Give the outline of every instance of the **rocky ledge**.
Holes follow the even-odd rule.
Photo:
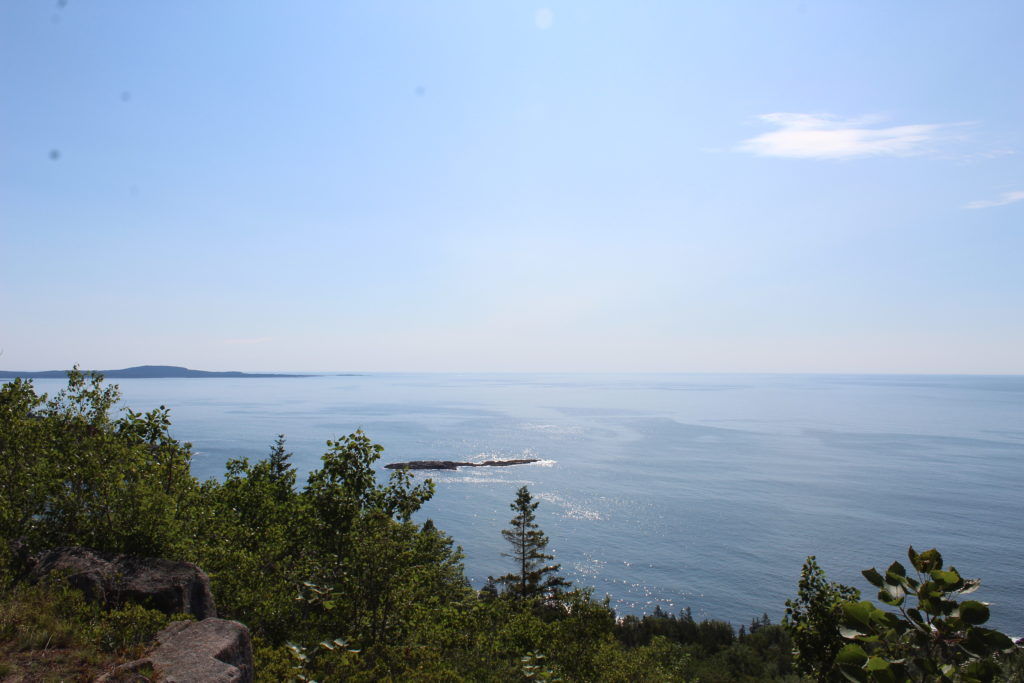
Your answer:
[[[98,678],[95,683],[112,683],[116,681],[129,681],[136,683],[159,681],[166,683],[251,683],[254,679],[251,639],[247,628],[238,622],[215,618],[208,618],[201,621],[174,621],[156,636],[156,644],[147,655],[140,659],[129,662]],[[146,670],[155,670],[155,676],[145,674]]]
[[[538,462],[540,459],[510,459],[508,460],[490,460],[479,462],[463,462],[443,460],[439,461],[434,460],[393,463],[384,466],[388,469],[433,470],[455,470],[461,467],[497,467],[528,464]]]
[[[30,581],[37,582],[59,577],[67,582],[71,587],[82,591],[86,600],[103,605],[107,609],[116,609],[131,601],[169,614],[190,613],[200,620],[217,616],[208,576],[194,564],[155,558],[143,558],[111,553],[105,553],[82,547],[64,547],[41,553],[34,558],[34,565],[29,576]]]

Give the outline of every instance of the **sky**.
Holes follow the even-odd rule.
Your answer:
[[[313,1],[283,2],[92,0],[0,2],[0,369],[33,370],[162,364],[240,371],[1024,373],[1024,2],[970,2],[868,0],[708,2]]]

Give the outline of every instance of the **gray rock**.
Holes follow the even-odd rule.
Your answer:
[[[251,683],[254,678],[250,636],[246,627],[237,622],[214,618],[210,618],[197,622],[183,621],[173,622],[156,636],[157,645],[147,657],[119,666],[111,672],[96,679],[96,683],[129,680],[150,680],[139,673],[150,667],[155,673],[155,680],[167,683]]]
[[[82,591],[87,600],[101,604],[107,608],[116,608],[127,602],[132,602],[170,614],[189,613],[200,619],[217,616],[208,576],[194,564],[154,558],[141,558],[110,553],[104,553],[81,547],[66,547],[40,553],[29,577],[31,581],[39,581],[56,573],[65,577],[71,586]]]

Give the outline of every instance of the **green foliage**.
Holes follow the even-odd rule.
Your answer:
[[[699,678],[703,683],[746,681],[784,681],[793,679],[791,650],[792,643],[786,629],[779,625],[772,625],[766,615],[753,619],[749,635],[743,626],[738,636],[730,623],[712,619],[696,621],[687,609],[678,615],[667,613],[656,606],[654,613],[641,617],[627,616],[616,622],[615,633],[619,641],[629,646],[626,654],[618,657],[620,664],[613,665],[617,671],[624,664],[635,667],[630,677],[624,675],[613,680],[687,680]],[[651,666],[652,662],[662,662],[654,671],[671,671],[671,674],[650,674],[640,664]],[[597,669],[607,674],[609,664],[602,662]],[[668,650],[676,653],[666,660]],[[663,653],[657,658],[652,657],[655,652]]]
[[[289,640],[313,643],[325,633],[340,634],[364,646],[401,640],[417,624],[424,622],[429,608],[468,596],[459,550],[454,549],[450,539],[430,525],[417,526],[408,519],[433,493],[432,481],[415,484],[408,472],[395,472],[384,485],[377,483],[373,465],[383,450],[360,431],[329,443],[320,468],[309,475],[308,484],[300,492],[283,436],[279,436],[267,458],[252,464],[246,459],[229,461],[223,482],[207,481],[202,488],[206,518],[195,521],[197,544],[194,559],[210,573],[214,591],[226,615],[246,621],[252,631],[275,647]],[[313,586],[335,597],[318,601],[294,599],[302,586]]]
[[[786,609],[783,623],[788,630],[794,644],[794,664],[797,671],[820,682],[844,680],[835,663],[835,657],[843,645],[839,627],[843,618],[842,604],[860,599],[860,592],[856,588],[828,581],[824,571],[819,567],[814,556],[809,556],[802,568],[796,600],[786,600]]]
[[[0,388],[0,533],[12,543],[0,544],[0,579],[9,586],[29,554],[53,545],[80,544],[103,550],[194,561],[210,575],[220,615],[245,622],[253,635],[258,680],[437,681],[563,680],[568,681],[792,681],[789,633],[762,616],[737,635],[730,623],[662,613],[618,620],[607,601],[595,601],[588,590],[570,590],[546,550],[548,539],[535,522],[538,504],[523,486],[511,507],[516,513],[504,535],[516,570],[476,594],[464,577],[461,550],[429,521],[416,525],[411,517],[434,494],[433,484],[400,470],[379,483],[375,466],[383,449],[360,431],[330,442],[319,466],[302,486],[282,435],[262,460],[229,460],[223,479],[198,483],[190,475],[191,446],[172,439],[166,407],[142,415],[127,409],[112,417],[119,398],[116,387],[104,387],[101,378],[76,371],[69,374],[68,387],[52,399],[36,394],[30,382],[15,381]],[[67,671],[94,672],[96,663],[135,654],[171,617],[133,606],[105,613],[68,590],[58,594],[16,584],[17,600],[0,604],[0,640],[8,650],[58,643],[82,649],[81,661]],[[800,618],[819,624],[814,593],[833,584],[809,585]],[[987,613],[969,603],[957,616],[977,629]]]
[[[737,639],[731,623],[717,620],[703,620],[696,623],[688,610],[683,610],[678,617],[673,614],[669,614],[656,607],[654,613],[639,618],[631,615],[623,618],[616,626],[616,634],[621,641],[632,646],[649,644],[655,637],[665,637],[675,642],[699,646],[701,653],[705,655],[712,655],[722,649],[730,647]]]
[[[431,523],[416,525],[409,518],[434,493],[431,481],[415,484],[408,472],[396,472],[383,484],[377,482],[373,466],[383,450],[359,431],[329,444],[320,469],[310,473],[307,485],[299,491],[283,437],[278,437],[267,458],[254,463],[244,460],[229,461],[224,482],[207,481],[202,488],[206,517],[196,524],[196,561],[209,572],[223,613],[244,621],[259,640],[268,666],[279,673],[295,666],[298,652],[303,655],[301,675],[316,680],[352,679],[405,675],[414,661],[442,661],[418,645],[428,633],[437,632],[436,620],[473,597],[463,574],[460,550]],[[325,647],[338,637],[353,645],[343,653]],[[398,654],[411,647],[418,655]],[[286,674],[298,680],[299,673]]]
[[[433,496],[435,488],[431,479],[415,486],[409,470],[393,470],[386,485],[377,484],[372,464],[380,457],[384,447],[373,443],[360,429],[352,434],[327,443],[329,449],[322,459],[322,468],[310,474],[306,492],[314,504],[315,518],[319,531],[340,539],[360,513],[374,511],[405,521]]]
[[[192,617],[183,615],[168,615],[136,605],[130,605],[118,610],[107,611],[85,601],[80,592],[61,584],[42,584],[33,586],[18,584],[0,594],[0,661],[9,662],[8,674],[15,675],[13,680],[91,680],[103,670],[108,670],[120,662],[138,657],[148,642],[171,621]]]
[[[331,674],[341,674],[343,670],[351,673],[358,672],[360,668],[359,657],[360,650],[349,648],[347,641],[341,638],[334,639],[322,641],[312,648],[308,648],[291,642],[287,643],[284,649],[291,658],[290,666],[286,668],[287,673],[285,677],[289,680],[316,683],[315,679],[311,677],[317,663],[321,672],[326,668]]]
[[[1024,680],[1024,644],[1018,639],[1016,648],[1011,652],[998,657],[998,661],[1000,668],[1000,674],[996,680],[1017,683]]]
[[[64,587],[32,586],[18,585],[3,594],[0,604],[0,641],[8,652],[41,649],[48,647],[61,648],[85,644],[89,640],[84,627],[95,619],[95,614],[76,591],[71,591]]]
[[[310,517],[307,541],[318,552],[334,562],[339,569],[353,553],[353,543],[360,534],[366,533],[366,528],[356,528],[364,518],[391,518],[407,523],[411,517],[434,494],[434,484],[430,479],[414,486],[412,476],[406,469],[392,472],[386,485],[377,484],[372,464],[379,459],[383,448],[373,442],[359,430],[339,440],[327,442],[329,449],[322,459],[322,469],[311,472],[303,496],[309,503]],[[332,576],[329,567],[327,573],[315,578],[326,582],[341,576]],[[360,554],[365,554],[365,546],[360,546]]]
[[[549,540],[535,522],[535,511],[540,503],[534,501],[526,486],[519,488],[515,501],[509,506],[517,514],[510,522],[511,528],[502,530],[502,534],[512,547],[512,552],[502,554],[512,558],[517,570],[501,577],[497,581],[505,586],[508,593],[520,599],[548,598],[556,596],[570,583],[556,573],[561,569],[559,564],[545,564],[554,557],[544,552]]]
[[[296,475],[283,436],[279,436],[266,459],[251,464],[247,459],[229,460],[223,482],[206,481],[201,488],[202,505],[197,505],[192,519],[197,541],[192,558],[210,574],[219,609],[224,615],[246,621],[254,632],[279,644],[291,637],[302,610],[294,601],[296,586],[312,572],[315,562],[306,545],[311,516],[308,500],[295,491]]]
[[[103,650],[113,652],[123,652],[133,647],[152,641],[158,632],[165,628],[172,621],[191,620],[195,618],[190,614],[168,615],[157,610],[148,609],[136,604],[129,604],[120,609],[101,612],[94,628],[92,639]]]
[[[520,658],[521,664],[521,670],[523,679],[527,681],[548,681],[552,683],[560,683],[563,679],[556,674],[555,671],[548,667],[545,661],[547,659],[545,655],[532,651]]]
[[[868,581],[879,589],[878,600],[897,609],[898,614],[880,609],[868,601],[845,603],[842,635],[849,641],[835,657],[841,672],[851,681],[960,681],[966,683],[993,681],[1001,671],[996,655],[1012,653],[1014,649],[1012,641],[1001,632],[981,627],[989,619],[989,609],[985,603],[960,598],[975,591],[981,585],[978,579],[964,579],[954,567],[944,568],[941,554],[935,548],[918,554],[911,546],[907,554],[915,575],[910,577],[902,563],[895,562],[883,573],[873,568],[862,572]],[[908,596],[916,600],[916,606],[906,605]]]
[[[259,636],[253,636],[252,641],[254,674],[257,683],[278,683],[282,681],[289,681],[293,679],[296,666],[295,659],[291,650],[285,645],[275,646]]]
[[[614,642],[610,641],[595,644],[595,659],[596,669],[601,673],[598,680],[614,683],[658,682],[667,681],[694,682],[698,680],[693,670],[693,658],[683,645],[663,636],[655,636],[647,645],[631,648],[625,648]]]
[[[15,380],[0,387],[0,536],[15,542],[21,558],[44,548],[71,545],[143,555],[173,554],[183,540],[182,525],[186,502],[196,487],[189,471],[191,447],[170,437],[168,410],[163,407],[144,414],[127,411],[118,419],[110,415],[120,396],[115,386],[103,387],[100,374],[85,375],[76,369],[68,373],[68,386],[52,399],[36,394],[30,381]]]

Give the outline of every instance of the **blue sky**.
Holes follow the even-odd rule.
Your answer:
[[[173,364],[204,369],[406,371],[590,371],[1024,373],[1024,3],[1016,2],[438,2],[24,2],[1,0],[0,10],[0,368],[27,369]]]

